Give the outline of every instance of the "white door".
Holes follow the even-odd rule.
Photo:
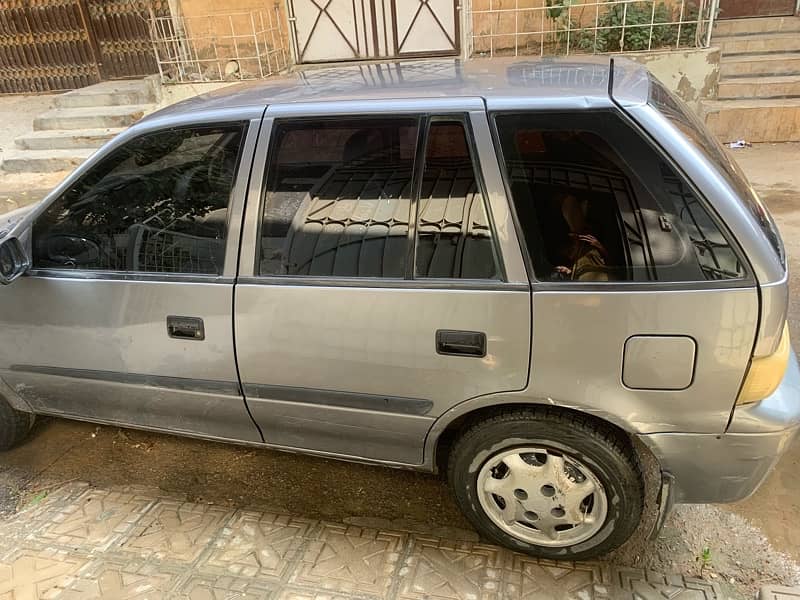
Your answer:
[[[457,0],[289,0],[289,9],[296,59],[298,63],[323,62],[413,56],[457,55],[459,51],[459,24],[460,8]]]

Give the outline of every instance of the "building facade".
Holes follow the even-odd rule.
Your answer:
[[[295,64],[396,59],[443,56],[554,55],[608,52],[632,52],[709,46],[714,19],[795,14],[799,0],[223,0],[0,0],[0,93],[53,92],[81,87],[105,80],[160,74],[164,82],[219,81],[265,77]]]

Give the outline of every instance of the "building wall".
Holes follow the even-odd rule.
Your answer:
[[[646,65],[651,72],[671,90],[684,100],[697,114],[701,114],[701,100],[716,98],[720,79],[720,62],[721,54],[719,48],[709,48],[705,49],[675,50],[653,52],[633,53],[626,57]]]
[[[645,0],[628,4],[627,9],[621,4],[609,4],[604,0],[574,0],[570,6],[563,9],[548,7],[545,0],[471,0],[469,19],[472,31],[472,52],[476,55],[559,55],[567,53],[620,51],[620,43],[625,51],[655,50],[668,46],[694,46],[698,15],[698,0]],[[626,26],[624,37],[620,26],[624,17]],[[670,23],[682,22],[682,26]]]
[[[182,19],[185,34],[209,78],[216,72],[226,74],[224,70],[234,68],[230,61],[237,61],[240,73],[226,73],[231,79],[235,76],[257,77],[265,73],[263,61],[268,53],[282,51],[283,63],[289,63],[291,59],[286,0],[177,0],[173,0],[174,9]],[[262,65],[256,60],[255,56],[261,56]],[[271,56],[277,63],[278,55]]]

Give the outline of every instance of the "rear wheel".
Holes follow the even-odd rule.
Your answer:
[[[0,451],[10,449],[18,444],[26,438],[34,422],[34,415],[15,410],[5,399],[0,397]]]
[[[627,439],[613,429],[575,414],[556,411],[543,407],[509,411],[479,422],[469,428],[455,444],[449,458],[449,481],[461,509],[481,534],[507,547],[544,558],[578,560],[592,558],[613,550],[627,540],[636,528],[641,516],[644,493],[642,479],[634,452]]]

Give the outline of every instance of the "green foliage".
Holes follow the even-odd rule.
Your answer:
[[[565,10],[570,6],[576,3],[577,0],[546,0],[547,12],[548,17],[552,20],[557,21],[562,15],[566,15]]]
[[[47,491],[41,491],[34,495],[31,499],[28,504],[29,507],[34,506],[38,504],[47,497],[48,493]]]
[[[696,559],[700,564],[700,576],[702,577],[705,569],[711,566],[712,560],[712,553],[710,547],[704,547],[701,552],[701,553]]]
[[[680,40],[678,40],[678,25],[667,24],[680,20],[684,21],[697,21],[698,7],[692,2],[687,2],[682,16],[677,7],[674,12],[661,0],[646,0],[646,1],[612,5],[599,16],[597,33],[592,29],[579,29],[570,36],[570,50],[577,50],[585,52],[607,52],[636,51],[678,46],[694,46],[697,27],[696,23],[687,23],[680,26]],[[559,0],[547,0],[555,2]]]
[[[672,26],[658,24],[672,21],[671,13],[664,2],[659,2],[654,6],[654,0],[646,2],[639,2],[627,4],[615,4],[600,17],[598,25],[601,29],[598,33],[596,47],[592,51],[601,52],[609,52],[645,50],[649,47],[654,48],[662,47],[668,44]],[[654,25],[650,28],[651,16]]]

